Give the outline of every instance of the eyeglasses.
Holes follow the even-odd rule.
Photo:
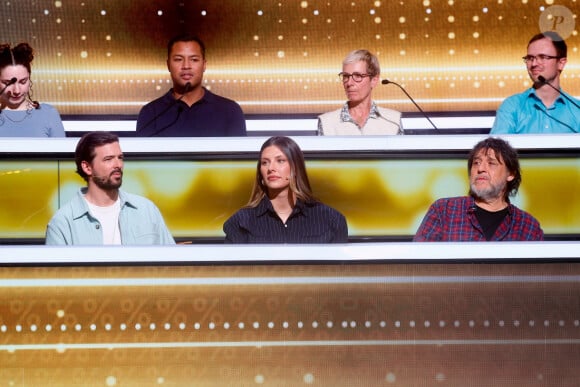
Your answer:
[[[529,55],[522,57],[523,61],[527,64],[533,63],[534,59],[535,60],[539,63],[544,63],[548,60],[555,59],[559,59],[561,58],[557,56],[553,56],[541,54],[536,56],[530,55]]]
[[[348,82],[348,81],[352,76],[353,81],[358,83],[362,81],[365,77],[371,77],[371,75],[369,74],[352,73],[352,74],[344,72],[342,72],[338,74],[339,78],[341,79],[343,83]]]

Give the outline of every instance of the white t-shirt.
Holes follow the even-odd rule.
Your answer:
[[[85,199],[88,205],[90,214],[99,221],[102,229],[103,241],[103,245],[121,245],[121,235],[119,225],[120,203],[119,197],[114,204],[110,206],[103,207],[92,204]]]

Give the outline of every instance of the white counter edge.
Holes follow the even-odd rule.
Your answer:
[[[54,264],[58,265],[93,264],[129,264],[198,263],[207,262],[236,264],[236,262],[247,261],[262,263],[291,262],[314,262],[323,264],[330,261],[379,261],[383,262],[416,261],[468,261],[543,260],[580,260],[580,242],[487,242],[437,243],[388,242],[384,243],[362,243],[327,245],[222,245],[129,246],[0,246],[0,265],[36,265]]]
[[[414,135],[412,136],[369,136],[353,137],[331,136],[327,137],[307,136],[292,136],[304,151],[319,151],[323,152],[340,151],[352,151],[356,152],[373,151],[377,152],[420,151],[468,151],[479,141],[488,135]],[[123,137],[119,140],[124,153],[223,153],[257,152],[267,137],[210,137],[188,138],[145,138]],[[79,138],[50,138],[46,139],[28,138],[0,138],[0,153],[29,153],[34,154],[73,153]],[[501,136],[517,149],[541,150],[546,149],[580,149],[580,135],[561,134],[559,135],[509,135]]]

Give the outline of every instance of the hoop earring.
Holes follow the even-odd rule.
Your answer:
[[[33,84],[32,80],[28,81],[30,82],[29,90],[27,94],[28,101],[32,104],[33,108],[37,109],[40,107],[40,103],[37,101],[33,100],[33,92],[32,87],[33,89]]]
[[[29,80],[30,86],[29,85],[29,90],[27,94],[29,100],[32,101],[33,93],[33,84],[32,80]]]

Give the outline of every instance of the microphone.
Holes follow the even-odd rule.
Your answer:
[[[556,117],[550,114],[549,115],[549,110],[546,110],[543,104],[540,107],[539,103],[534,103],[533,107],[539,112],[552,120],[553,120],[562,125],[570,129],[571,132],[577,132],[578,129],[573,127],[572,125],[562,121]]]
[[[166,108],[153,117],[153,118],[140,128],[140,131],[142,131],[148,127],[184,98],[185,94],[192,90],[192,86],[190,82],[187,82],[185,85],[184,91],[179,98],[174,99],[170,104],[168,104]],[[183,109],[180,108],[176,117],[172,122],[156,131],[149,136],[152,137],[157,135],[171,126],[177,121]]]
[[[580,106],[573,100],[563,93],[562,92],[561,90],[555,87],[551,84],[541,75],[538,76],[538,80],[541,84],[545,84],[547,85],[558,92],[559,94],[578,108],[580,109]]]
[[[0,95],[2,95],[8,87],[16,83],[18,78],[14,77],[10,79],[10,80],[0,92]]]
[[[385,85],[388,84],[393,84],[400,88],[409,99],[417,108],[433,127],[437,133],[440,133],[438,128],[437,127],[431,120],[428,116],[422,109],[408,93],[402,86],[395,82],[393,82],[387,79],[384,79],[380,82]]]
[[[183,110],[183,107],[179,105],[177,114],[176,114],[174,119],[168,124],[151,134],[149,137],[154,137],[168,128],[174,125],[178,120]],[[174,105],[173,103],[172,106]]]

